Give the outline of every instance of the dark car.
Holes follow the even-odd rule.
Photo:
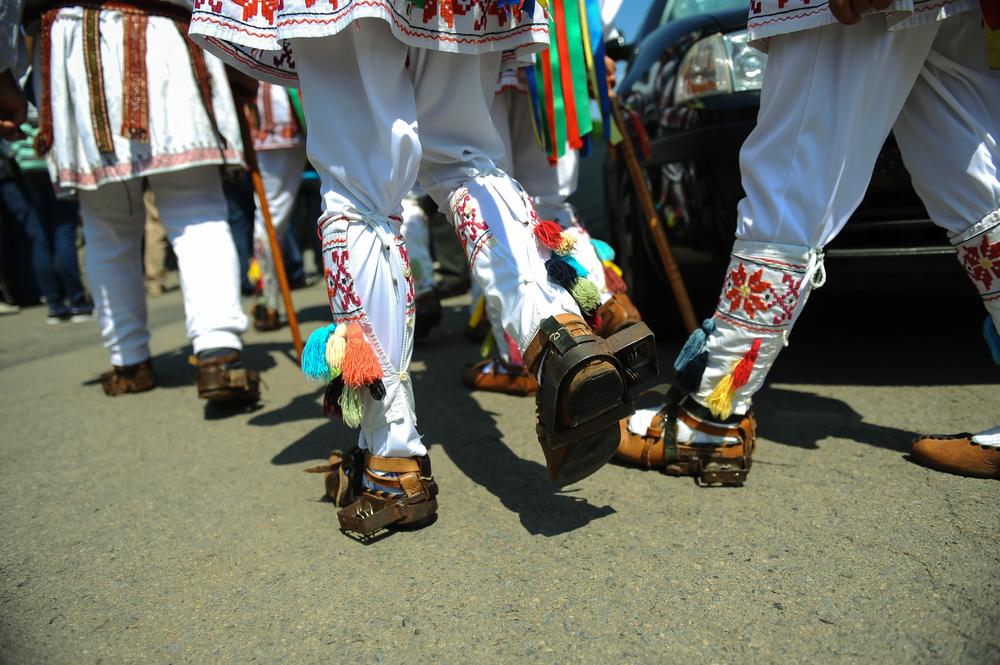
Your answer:
[[[767,55],[747,45],[747,0],[654,0],[633,46],[619,46],[617,56],[628,60],[628,69],[618,93],[631,117],[631,134],[642,151],[653,197],[668,228],[670,240],[700,310],[712,306],[734,237],[737,202],[743,197],[738,160],[739,147],[755,125]],[[955,272],[954,261],[927,260],[927,254],[952,255],[943,231],[934,226],[913,190],[894,140],[890,136],[880,154],[868,193],[849,224],[826,250],[828,269],[839,277],[895,273],[902,269],[906,258],[920,255],[921,271],[930,263],[940,270]],[[624,163],[609,159],[605,169],[607,205],[612,239],[619,251],[619,259],[639,302],[650,308],[655,298],[662,307],[664,277],[650,233],[639,210]]]

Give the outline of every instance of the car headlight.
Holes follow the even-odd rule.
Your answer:
[[[697,41],[687,53],[681,62],[675,87],[675,103],[682,103],[706,96],[761,89],[767,55],[747,45],[747,33],[743,31],[724,35],[718,33]]]

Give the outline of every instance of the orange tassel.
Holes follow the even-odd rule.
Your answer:
[[[383,377],[382,369],[373,350],[364,337],[364,332],[359,324],[353,323],[347,328],[347,342],[342,365],[342,376],[346,385],[355,389],[366,386]]]
[[[705,404],[716,417],[727,418],[732,414],[734,397],[737,390],[748,382],[761,346],[761,341],[758,337],[752,344],[751,348],[739,362],[735,364],[731,372],[722,378],[706,399]]]

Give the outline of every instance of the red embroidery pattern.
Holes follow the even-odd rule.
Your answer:
[[[328,0],[331,6],[331,10],[338,10],[338,0]],[[306,7],[311,8],[315,5],[318,0],[306,0]]]
[[[489,227],[484,220],[479,219],[476,207],[470,195],[465,193],[454,210],[453,215],[455,219],[456,231],[463,248],[469,257],[470,263],[474,263],[474,258],[483,242],[489,234]]]
[[[748,274],[744,264],[740,262],[728,275],[724,288],[724,297],[729,299],[728,312],[735,312],[741,309],[751,319],[755,319],[757,312],[766,312],[773,303],[771,284],[763,280],[763,268],[752,274]]]
[[[335,316],[342,314],[351,314],[360,309],[362,305],[361,301],[355,290],[354,281],[349,268],[349,253],[346,246],[341,245],[331,247],[326,258],[325,274],[328,294],[332,310]]]
[[[961,261],[966,270],[974,281],[982,284],[987,291],[991,289],[995,278],[1000,280],[1000,241],[990,243],[989,235],[984,235],[981,242],[977,245],[961,247],[962,253]]]
[[[274,12],[284,10],[284,0],[230,0],[235,4],[243,8],[242,20],[247,21],[253,18],[259,14],[273,26],[275,22]]]

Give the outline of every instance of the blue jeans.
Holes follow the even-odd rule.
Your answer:
[[[71,311],[80,313],[92,311],[81,280],[76,244],[77,227],[79,223],[78,207],[75,203],[56,200],[47,173],[38,172],[23,176],[0,180],[0,204],[10,221],[20,226],[30,240],[32,265],[36,283],[46,299],[50,313],[62,315]]]

